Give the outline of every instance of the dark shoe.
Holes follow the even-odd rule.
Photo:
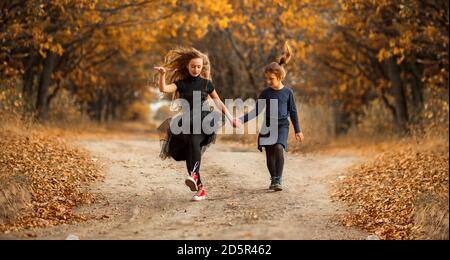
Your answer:
[[[276,183],[273,188],[274,191],[282,191],[283,189],[281,183]]]
[[[274,190],[275,186],[275,184],[276,184],[274,180],[272,178],[269,188],[269,190]]]
[[[276,191],[281,191],[283,190],[281,182],[281,178],[279,177],[275,177],[274,179],[274,183],[273,190]]]

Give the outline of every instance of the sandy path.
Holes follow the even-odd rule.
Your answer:
[[[158,157],[159,145],[158,141],[140,140],[83,140],[80,145],[91,152],[93,156],[106,163],[107,171],[105,179],[92,187],[93,192],[104,194],[106,200],[79,210],[109,217],[102,220],[91,221],[76,225],[66,225],[33,231],[37,239],[64,239],[69,234],[75,234],[81,239],[365,239],[368,234],[355,229],[341,226],[336,220],[336,215],[342,212],[341,208],[330,200],[328,187],[349,166],[360,162],[360,157],[345,155],[297,155],[287,154],[285,158],[284,187],[283,192],[273,192],[268,190],[269,180],[264,154],[254,149],[238,148],[216,143],[206,153],[203,160],[202,172],[206,182],[208,200],[200,202],[190,202],[193,193],[183,184],[186,175],[184,162],[176,162],[172,160],[161,161]]]

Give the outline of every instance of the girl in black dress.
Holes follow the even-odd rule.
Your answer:
[[[185,183],[192,191],[197,191],[192,200],[197,201],[206,199],[206,192],[200,176],[201,162],[201,156],[208,146],[215,141],[216,133],[215,133],[224,115],[234,127],[239,126],[240,122],[232,116],[219,97],[211,80],[210,69],[210,64],[208,56],[193,48],[180,48],[169,51],[165,59],[165,64],[161,67],[153,68],[160,73],[159,90],[164,93],[177,93],[182,104],[182,111],[178,116],[166,120],[158,129],[162,136],[163,143],[161,153],[161,158],[171,157],[177,161],[186,161],[186,165],[188,173]],[[209,108],[205,103],[210,97],[222,113],[211,112]],[[172,83],[166,85],[166,77]]]

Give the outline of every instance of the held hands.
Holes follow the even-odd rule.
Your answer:
[[[230,120],[230,122],[234,128],[239,128],[243,125],[242,124],[241,120],[237,118],[234,118]]]
[[[301,131],[300,133],[296,133],[295,136],[296,140],[300,143],[303,143],[304,139],[303,133]]]
[[[161,75],[165,75],[167,70],[163,67],[154,67],[154,70],[158,71],[160,74]]]
[[[230,120],[230,122],[234,128],[240,128],[242,126],[242,122],[241,120],[237,118],[234,118]],[[298,133],[296,133],[295,136],[296,140],[300,143],[303,143],[304,139],[304,136],[302,132]]]

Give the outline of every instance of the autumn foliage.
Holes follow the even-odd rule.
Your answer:
[[[365,116],[364,108],[376,100],[390,112],[390,121],[396,131],[402,133],[411,129],[411,125],[448,122],[448,51],[448,5],[446,1],[362,0],[350,1],[310,0],[294,1],[192,1],[158,0],[99,1],[77,0],[63,1],[11,0],[0,3],[0,40],[2,44],[0,55],[1,93],[13,88],[21,100],[14,105],[21,106],[41,119],[47,116],[52,101],[63,88],[73,95],[79,110],[97,120],[126,118],[128,109],[156,98],[148,93],[148,86],[155,82],[150,67],[162,63],[162,58],[169,49],[179,45],[194,46],[209,53],[212,61],[213,79],[224,98],[255,97],[264,84],[261,74],[263,66],[277,58],[285,40],[289,41],[294,50],[293,62],[288,67],[287,83],[298,90],[303,102],[322,101],[336,109],[336,132],[343,133]]]
[[[146,120],[149,116],[149,103],[160,98],[152,90],[158,80],[151,68],[163,64],[163,56],[175,46],[191,46],[208,53],[211,63],[213,81],[221,98],[256,98],[264,86],[263,67],[281,55],[284,42],[288,41],[293,50],[292,60],[287,67],[286,84],[293,88],[301,104],[311,109],[310,123],[305,126],[307,136],[317,135],[324,143],[361,125],[372,128],[372,133],[417,136],[429,133],[448,134],[449,114],[449,2],[441,0],[207,0],[200,1],[161,0],[0,0],[0,121],[5,121],[7,117],[46,122],[53,117],[62,118],[85,117],[102,122],[110,120]],[[84,154],[41,136],[14,135],[11,131],[2,131],[0,137],[0,188],[11,190],[16,204],[33,208],[31,215],[16,216],[19,220],[13,228],[43,226],[80,219],[71,213],[70,208],[91,199],[78,190],[79,185],[97,179],[97,172]],[[387,153],[371,164],[365,165],[344,181],[346,188],[337,196],[342,200],[358,204],[357,214],[346,219],[346,224],[363,227],[387,239],[413,239],[414,202],[424,193],[431,191],[448,193],[448,154],[439,146],[426,150],[406,149]],[[24,185],[6,186],[5,178],[14,178],[16,173],[24,178]],[[11,218],[16,208],[1,208],[5,219]],[[73,160],[84,163],[83,174],[77,171]],[[0,221],[0,231],[12,228]],[[74,180],[66,183],[64,178]]]
[[[100,179],[101,173],[97,163],[93,161],[87,153],[61,140],[48,137],[44,134],[19,128],[1,127],[0,138],[1,149],[0,157],[0,232],[5,232],[40,227],[45,227],[65,223],[74,223],[97,217],[73,213],[73,208],[85,204],[89,204],[95,202],[95,196],[87,191],[87,184]]]
[[[395,148],[385,152],[365,164],[353,169],[351,174],[340,181],[338,188],[334,195],[337,199],[347,202],[351,207],[351,213],[343,217],[343,223],[348,226],[358,226],[367,230],[383,239],[448,239],[448,207],[449,179],[448,170],[449,162],[448,145],[434,141],[430,144],[408,145],[397,144]],[[441,207],[432,209],[438,205]]]

